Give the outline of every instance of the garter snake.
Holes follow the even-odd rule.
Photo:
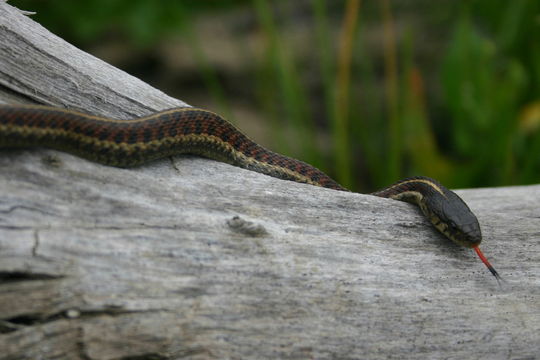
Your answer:
[[[106,165],[121,167],[133,167],[158,158],[181,154],[191,154],[203,156],[274,177],[344,191],[349,191],[318,169],[301,161],[270,151],[251,140],[223,118],[209,111],[189,107],[172,109],[155,113],[149,116],[127,120],[119,120],[89,115],[71,110],[37,105],[0,105],[0,148],[15,147],[33,147],[37,146],[60,150]],[[433,225],[448,238],[459,245],[474,249],[482,261],[499,281],[500,276],[478,248],[482,238],[478,220],[461,198],[435,180],[425,177],[406,178],[371,195],[410,202],[417,205]]]

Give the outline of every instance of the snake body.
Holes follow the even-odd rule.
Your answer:
[[[43,147],[64,151],[106,165],[121,167],[133,167],[156,159],[179,154],[192,154],[210,158],[274,177],[328,188],[341,191],[349,191],[320,170],[302,161],[273,152],[254,142],[220,116],[207,110],[188,107],[171,109],[155,113],[149,116],[127,120],[116,120],[104,117],[94,116],[71,110],[37,105],[0,105],[0,148]],[[474,249],[492,273],[499,280],[499,275],[483,255],[478,246],[482,239],[480,227],[476,217],[460,197],[436,181],[426,177],[406,178],[371,195],[410,202],[418,205],[424,214],[437,229],[457,244]]]

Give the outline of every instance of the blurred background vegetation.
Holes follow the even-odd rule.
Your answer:
[[[11,0],[10,4],[23,10],[34,11],[33,19],[73,44],[190,104],[218,112],[236,124],[253,139],[274,150],[314,164],[353,190],[368,192],[406,176],[424,175],[436,178],[451,187],[472,187],[540,183],[540,0],[497,1],[489,0],[340,0],[206,0],[109,0],[75,1]]]

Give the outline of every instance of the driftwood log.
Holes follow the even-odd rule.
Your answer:
[[[186,156],[166,159],[134,169],[119,169],[95,164],[67,154],[44,149],[0,150],[0,359],[246,359],[253,358],[312,359],[536,359],[540,354],[540,185],[458,191],[479,217],[485,237],[483,249],[505,280],[500,286],[472,252],[454,245],[435,232],[413,205],[360,194],[339,192],[275,179],[214,161]],[[0,0],[0,100],[5,103],[36,102],[66,107],[124,119],[183,104],[61,40],[13,7]]]

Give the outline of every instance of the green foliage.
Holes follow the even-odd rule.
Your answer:
[[[135,46],[146,46],[165,34],[177,31],[185,26],[191,16],[200,12],[222,10],[249,1],[247,0],[162,0],[158,1],[140,0],[100,0],[84,1],[62,0],[49,1],[29,0],[14,0],[9,3],[21,9],[37,12],[33,18],[51,31],[62,35],[66,39],[76,43],[84,43],[99,38],[112,28],[122,33],[128,34],[127,38],[131,40]]]
[[[538,33],[538,22],[532,14],[538,14],[538,3],[533,1],[518,1],[505,3],[481,1],[483,7],[476,10],[481,14],[475,12],[475,7],[463,9],[457,21],[442,67],[443,88],[445,93],[444,102],[452,120],[448,127],[452,140],[452,155],[466,164],[461,172],[461,181],[464,185],[473,184],[492,185],[534,182],[540,179],[540,168],[536,168],[536,173],[525,174],[521,172],[522,165],[531,158],[538,158],[538,153],[531,153],[535,140],[523,142],[523,129],[520,125],[521,114],[528,103],[540,101],[539,84],[540,80],[531,60],[539,50],[540,44],[531,34]],[[472,21],[478,17],[488,28],[483,31]],[[528,135],[538,139],[540,134],[536,133]],[[486,9],[493,17],[485,18]]]
[[[269,2],[265,0],[254,0],[253,5],[259,20],[261,29],[266,41],[266,53],[265,58],[269,60],[262,65],[262,72],[265,80],[262,84],[261,90],[263,91],[264,103],[270,112],[274,125],[274,137],[283,138],[283,132],[279,129],[287,129],[287,122],[292,125],[293,131],[297,134],[295,146],[300,147],[303,160],[320,167],[321,163],[320,154],[315,143],[314,125],[309,110],[306,90],[301,82],[297,64],[293,52],[286,48],[281,40],[282,36],[277,28]],[[290,148],[282,139],[281,150],[285,153],[292,153]],[[278,109],[280,103],[283,111],[277,114],[273,109]],[[278,119],[288,119],[286,122]]]

